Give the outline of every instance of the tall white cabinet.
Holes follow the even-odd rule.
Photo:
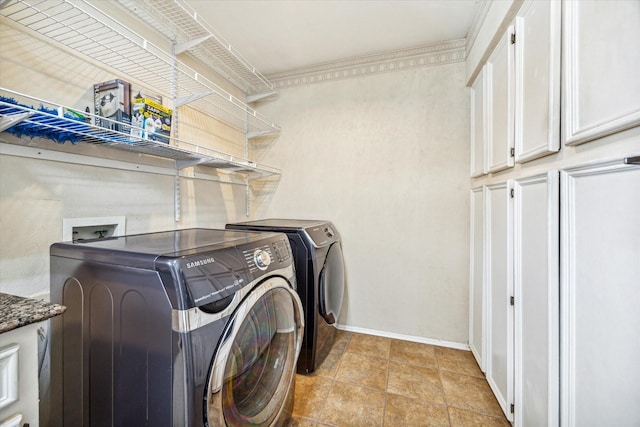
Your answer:
[[[561,418],[565,426],[600,426],[604,425],[633,426],[640,424],[640,271],[640,166],[626,165],[620,162],[568,169],[562,176],[562,255],[561,259],[562,281],[562,350],[561,354],[562,372]]]
[[[486,339],[487,335],[486,326],[486,304],[485,299],[486,295],[484,273],[485,275],[484,261],[485,245],[484,230],[484,187],[480,186],[471,190],[470,197],[471,214],[470,233],[470,245],[471,249],[470,260],[470,302],[469,311],[470,315],[469,336],[469,346],[482,371],[486,373]]]
[[[514,309],[515,313],[514,324],[515,347],[514,351],[515,385],[514,400],[516,425],[534,426],[543,425],[552,427],[558,425],[559,367],[559,213],[559,171],[551,170],[545,173],[514,180]]]
[[[485,263],[487,287],[487,353],[486,374],[487,380],[508,419],[512,419],[511,405],[513,401],[513,307],[511,299],[513,295],[513,274],[512,203],[510,195],[512,186],[511,181],[486,186],[485,216],[486,226],[486,259]]]
[[[640,426],[640,223],[640,49],[640,2],[634,0],[608,1],[511,1],[501,25],[492,27],[491,41],[471,76],[472,114],[480,110],[477,94],[483,93],[482,115],[471,115],[476,130],[483,127],[484,145],[472,138],[471,245],[470,294],[470,347],[505,414],[515,426]],[[509,68],[509,46],[505,41],[513,42],[513,68]],[[512,160],[504,157],[505,147],[514,147]],[[478,173],[480,155],[482,151],[484,174]]]

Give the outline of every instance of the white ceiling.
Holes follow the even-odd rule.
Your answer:
[[[189,4],[238,51],[261,72],[266,75],[313,65],[402,49],[423,46],[463,38],[467,35],[480,0],[238,0],[232,1],[188,0]]]

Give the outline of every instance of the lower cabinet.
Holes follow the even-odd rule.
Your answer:
[[[627,165],[621,160],[547,172],[472,189],[471,195],[471,241],[470,346],[507,418],[516,426],[640,426],[640,245],[640,165]]]
[[[518,426],[558,426],[559,366],[559,171],[553,170],[539,175],[514,180],[514,339],[515,343],[514,360],[515,373],[514,378],[514,424]]]
[[[510,195],[512,183],[511,181],[487,186],[485,190],[485,230],[486,246],[485,259],[487,302],[487,349],[486,378],[507,418],[512,421],[513,415],[511,408],[513,401],[513,306],[510,299],[513,295],[512,204]]]
[[[0,334],[0,425],[27,425],[34,427],[39,426],[38,386],[34,387],[38,382],[38,323],[33,323]]]
[[[486,372],[486,324],[486,305],[485,300],[486,292],[484,288],[484,275],[485,271],[484,264],[484,187],[480,186],[471,190],[470,199],[471,214],[470,231],[470,246],[471,250],[470,257],[470,302],[469,311],[470,315],[469,334],[469,346],[482,372]]]
[[[559,364],[559,286],[558,268],[559,222],[559,171],[551,171],[539,175],[507,181],[474,189],[472,193],[471,300],[471,323],[470,346],[486,375],[487,380],[507,418],[516,425],[535,426],[558,426]],[[478,198],[484,193],[483,204]],[[484,227],[478,228],[483,219]]]
[[[561,307],[561,417],[563,426],[640,426],[640,165],[627,165],[617,162],[567,170],[562,173],[561,262]]]

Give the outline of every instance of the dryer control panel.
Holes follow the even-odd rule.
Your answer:
[[[326,222],[326,223],[304,228],[304,231],[311,243],[317,248],[321,247],[328,246],[337,241],[340,240],[340,235],[331,222]]]

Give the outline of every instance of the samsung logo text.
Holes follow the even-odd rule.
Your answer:
[[[190,269],[196,267],[209,264],[216,262],[215,261],[213,257],[209,257],[211,258],[206,258],[204,259],[186,263],[186,268]]]

